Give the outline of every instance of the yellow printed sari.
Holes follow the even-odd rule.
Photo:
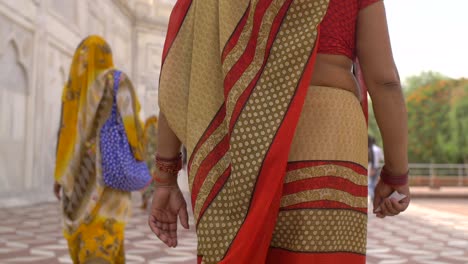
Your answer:
[[[62,111],[61,126],[58,138],[55,180],[63,186],[62,206],[64,221],[64,235],[68,242],[71,257],[74,263],[87,263],[95,261],[102,263],[125,263],[123,246],[125,221],[130,213],[130,193],[108,188],[104,185],[102,177],[100,147],[100,129],[110,115],[113,99],[113,64],[111,50],[108,44],[101,38],[97,36],[92,36],[85,39],[77,48],[71,66],[69,80],[64,88],[62,100]],[[122,118],[129,142],[136,158],[141,161],[144,156],[142,149],[142,128],[138,117],[139,105],[132,84],[126,75],[122,73],[117,96],[117,108]]]

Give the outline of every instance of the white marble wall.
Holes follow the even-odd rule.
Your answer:
[[[158,112],[157,103],[157,84],[167,20],[171,7],[175,1],[170,0],[5,0],[0,0],[0,207],[22,204],[53,199],[51,194],[55,159],[56,136],[59,122],[61,93],[63,85],[67,78],[72,56],[76,46],[86,35],[97,34],[103,36],[111,45],[116,66],[131,76],[143,107],[142,118]]]

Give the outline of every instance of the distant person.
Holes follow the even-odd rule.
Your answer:
[[[105,146],[106,142],[101,136],[100,130],[111,115],[114,99],[114,68],[111,49],[104,39],[98,36],[90,36],[82,41],[77,48],[71,64],[69,78],[63,90],[61,121],[58,138],[55,175],[54,192],[57,198],[62,201],[62,208],[64,227],[63,233],[68,243],[70,255],[73,263],[125,263],[124,246],[124,230],[131,204],[130,193],[106,187],[103,182],[101,146]],[[136,159],[142,160],[143,154],[141,147],[142,129],[138,117],[139,106],[133,86],[127,76],[123,72],[118,80],[117,106],[116,110],[122,121],[132,150]]]
[[[358,57],[372,101],[385,148],[385,175],[377,186],[373,205],[382,209],[374,214],[381,218],[399,214],[408,207],[410,200],[395,201],[388,198],[395,190],[409,196],[407,150],[407,117],[404,98],[390,45],[384,3],[377,0],[354,0],[232,1],[194,0],[176,2],[170,19],[160,76],[157,169],[155,189],[149,220],[152,232],[171,248],[177,246],[179,240],[177,236],[178,218],[183,227],[188,228],[187,205],[177,181],[178,173],[182,166],[180,145],[187,147],[188,179],[198,239],[198,261],[202,263],[333,263],[362,264],[366,263],[367,206],[367,126],[361,103],[368,95],[361,93],[351,69]]]
[[[368,188],[368,192],[371,199],[372,201],[374,198],[374,192],[376,185],[379,180],[379,176],[381,171],[381,165],[384,161],[384,154],[382,149],[378,146],[376,144],[375,138],[369,135],[368,139],[369,157],[369,164],[368,173],[369,177]]]

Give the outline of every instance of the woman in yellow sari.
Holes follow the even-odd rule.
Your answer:
[[[61,123],[58,139],[54,191],[57,197],[62,200],[62,208],[64,223],[64,235],[67,240],[71,257],[74,263],[124,263],[124,230],[126,219],[130,213],[130,193],[109,188],[104,185],[102,176],[100,142],[100,129],[110,115],[113,99],[112,95],[114,82],[113,77],[114,70],[112,55],[110,47],[100,36],[90,36],[80,43],[74,55],[70,70],[69,79],[63,90]],[[117,108],[122,118],[130,145],[137,160],[143,160],[142,144],[139,140],[142,136],[142,131],[138,116],[139,107],[133,87],[126,75],[122,73],[117,96]]]

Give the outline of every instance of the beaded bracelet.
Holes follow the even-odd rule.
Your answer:
[[[408,184],[408,180],[409,170],[407,173],[400,175],[390,175],[385,166],[381,169],[380,177],[385,184],[392,186],[402,186]]]

